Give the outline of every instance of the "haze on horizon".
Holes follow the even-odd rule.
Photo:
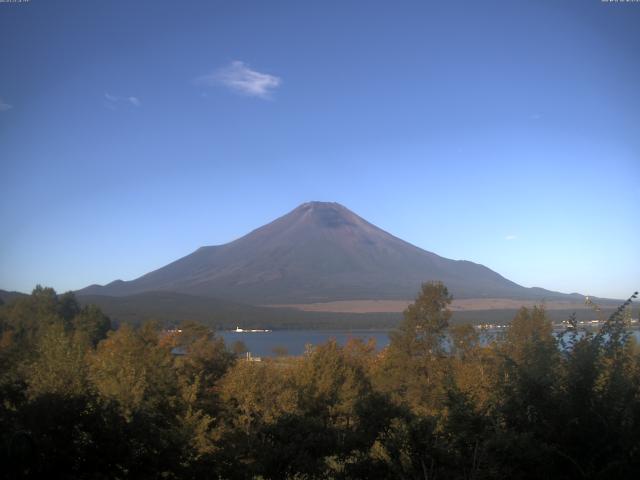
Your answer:
[[[640,186],[640,3],[610,3],[597,0],[486,1],[480,2],[274,2],[89,2],[71,1],[0,4],[1,63],[0,86],[0,289],[29,291],[38,283],[64,291],[121,278],[128,281],[204,246],[227,243],[311,200],[336,201],[397,237],[442,256],[478,262],[523,286],[623,299],[639,288]]]

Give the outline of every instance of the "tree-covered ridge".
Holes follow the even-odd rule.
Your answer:
[[[579,332],[576,323],[569,320],[566,334],[556,339],[543,307],[519,310],[504,338],[485,344],[472,326],[449,326],[451,297],[442,283],[427,283],[404,315],[403,323],[392,336],[390,346],[379,353],[373,344],[353,340],[343,347],[331,342],[312,348],[303,357],[280,357],[259,362],[246,362],[209,329],[194,323],[181,325],[181,332],[167,333],[156,324],[112,329],[108,318],[95,306],[80,307],[72,294],[57,295],[52,289],[37,287],[31,295],[0,306],[0,464],[6,478],[213,478],[234,479],[333,478],[338,479],[635,478],[640,470],[640,349],[624,328],[627,303],[608,319],[599,333]],[[445,335],[451,348],[442,348]]]

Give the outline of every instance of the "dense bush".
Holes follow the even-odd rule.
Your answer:
[[[625,328],[625,303],[595,335],[582,333],[571,320],[564,335],[556,338],[543,308],[520,309],[504,338],[483,345],[475,328],[448,325],[450,296],[443,284],[426,283],[387,348],[379,352],[373,344],[355,340],[342,347],[333,342],[318,346],[301,357],[279,356],[259,363],[242,360],[206,327],[191,323],[182,326],[182,333],[167,333],[151,322],[137,329],[126,326],[111,331],[109,320],[97,307],[80,308],[72,294],[57,295],[52,289],[37,287],[30,296],[0,306],[0,463],[5,478],[265,478],[405,479],[560,478],[636,478],[640,470],[640,350]],[[450,339],[450,348],[443,348],[445,336]]]

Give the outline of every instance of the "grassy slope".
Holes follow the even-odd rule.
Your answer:
[[[148,320],[157,320],[166,325],[179,323],[184,320],[197,321],[219,329],[233,328],[239,325],[245,328],[298,329],[302,328],[317,329],[343,329],[392,328],[398,325],[402,317],[400,313],[354,313],[304,312],[291,309],[258,307],[208,298],[161,292],[154,292],[127,297],[79,296],[79,301],[83,304],[96,303],[117,323],[129,323],[138,324]],[[451,323],[507,323],[515,316],[516,308],[471,311],[455,311]],[[557,322],[567,319],[572,311],[566,309],[554,310],[549,308],[548,313],[553,321]],[[0,300],[7,303],[26,294],[0,290]],[[576,310],[577,320],[591,320],[596,318],[595,312],[588,310]],[[611,305],[602,308],[605,317],[616,309]],[[634,310],[634,317],[638,317],[640,307],[636,306]]]
[[[82,296],[78,297],[82,303],[95,303],[117,322],[138,324],[150,319],[157,320],[166,325],[177,324],[185,320],[194,320],[222,330],[239,326],[246,328],[295,329],[299,328],[320,329],[392,328],[398,325],[402,317],[401,313],[357,313],[307,312],[290,309],[259,307],[209,298],[162,292],[154,292],[126,297]],[[452,323],[508,323],[516,314],[517,308],[454,312]],[[565,309],[554,310],[549,308],[548,313],[553,321],[558,322],[568,318],[572,311]],[[576,310],[577,320],[590,320],[596,318],[595,312],[588,310]],[[613,311],[614,307],[605,307],[602,314],[607,315]]]
[[[94,303],[98,305],[111,317],[118,322],[139,323],[152,319],[167,324],[178,324],[182,321],[189,320],[196,321],[219,328],[232,328],[239,326],[246,328],[378,328],[394,327],[399,321],[402,315],[395,313],[358,314],[345,313],[302,312],[291,309],[278,309],[253,306],[210,298],[163,292],[152,292],[125,297],[113,297],[93,295],[77,297],[83,304]]]
[[[26,294],[18,292],[12,291],[10,291],[0,290],[0,301],[3,303],[9,303],[14,300],[18,298],[26,296]]]

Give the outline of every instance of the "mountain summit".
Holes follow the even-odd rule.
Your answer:
[[[230,243],[217,246],[205,246],[174,262],[131,281],[116,281],[104,286],[93,285],[78,292],[83,295],[123,296],[152,291],[166,291],[219,298],[254,304],[306,303],[361,299],[410,299],[416,294],[422,282],[436,279],[444,282],[456,298],[492,298],[547,299],[568,297],[562,294],[537,288],[525,288],[505,278],[486,267],[472,262],[450,260],[412,245],[373,225],[338,203],[310,202],[299,206],[287,214]]]

